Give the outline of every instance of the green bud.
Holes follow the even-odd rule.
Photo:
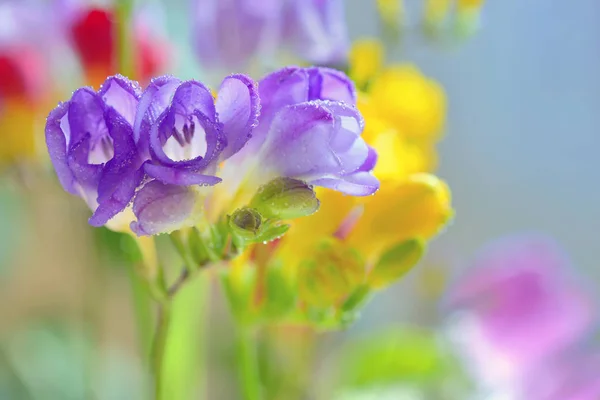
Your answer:
[[[262,216],[258,211],[252,208],[244,207],[235,211],[229,218],[229,228],[233,234],[245,240],[255,240],[260,231],[262,223]]]
[[[304,182],[296,179],[280,177],[260,187],[251,202],[251,206],[260,212],[265,218],[274,219],[292,219],[310,215],[317,211],[319,207],[319,202],[312,187]]]
[[[424,242],[419,239],[410,239],[396,245],[389,249],[382,255],[377,263],[370,272],[368,278],[369,285],[374,288],[381,288],[391,284],[400,278],[409,271],[416,265],[423,255],[426,247]]]

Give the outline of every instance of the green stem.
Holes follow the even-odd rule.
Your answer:
[[[129,267],[129,269],[132,297],[137,323],[137,333],[141,352],[145,362],[148,362],[147,358],[151,351],[153,318],[152,311],[152,300],[149,295],[149,291],[147,285],[137,273],[136,268],[132,263]]]
[[[152,364],[152,369],[154,381],[154,400],[160,400],[165,399],[163,391],[163,369],[165,352],[171,320],[171,303],[169,299],[159,306],[156,331],[152,348],[151,360]]]
[[[130,78],[135,79],[135,63],[132,43],[131,24],[131,16],[133,8],[133,0],[117,0],[116,5],[116,10],[117,22],[115,25],[117,42],[115,47],[117,52],[118,67],[118,72]]]
[[[244,400],[260,400],[263,398],[260,380],[256,339],[255,336],[256,333],[246,327],[240,325],[238,328],[237,351],[237,362],[239,370],[240,379]]]

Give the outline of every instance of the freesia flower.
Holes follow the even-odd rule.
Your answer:
[[[573,345],[587,333],[593,320],[593,305],[591,299],[569,273],[570,263],[554,242],[547,238],[537,236],[506,238],[492,244],[479,255],[473,266],[448,294],[448,305],[457,313],[453,320],[451,333],[461,345],[460,350],[471,367],[473,374],[485,384],[497,388],[515,387],[520,390],[528,377],[532,377],[545,363],[552,360]]]
[[[142,162],[133,139],[133,124],[137,106],[141,93],[139,85],[119,75],[107,79],[97,92],[88,87],[76,90],[69,101],[62,103],[48,115],[46,127],[46,141],[51,159],[63,188],[70,193],[82,197],[94,213],[89,222],[97,226],[102,226],[122,211],[129,205],[142,178],[140,167]],[[121,230],[128,222],[118,218],[111,222],[112,229]]]
[[[90,223],[97,226],[107,223],[131,204],[136,219],[130,228],[139,235],[152,235],[197,225],[201,221],[215,222],[221,216],[247,204],[259,188],[278,178],[289,179],[290,188],[299,186],[295,181],[327,187],[352,195],[369,195],[377,190],[378,182],[370,173],[375,161],[374,153],[361,138],[362,118],[353,105],[354,95],[353,87],[347,77],[337,71],[315,68],[287,68],[266,77],[257,85],[245,75],[231,75],[223,80],[215,100],[208,88],[196,81],[183,81],[169,76],[155,78],[141,94],[136,84],[122,77],[109,78],[98,92],[85,88],[77,90],[70,101],[59,105],[49,116],[46,129],[48,149],[62,184],[68,192],[82,196],[94,212]]]
[[[260,63],[271,62],[278,53],[291,52],[295,59],[318,64],[336,64],[344,61],[348,47],[348,41],[344,17],[343,0],[272,0],[264,1],[242,0],[193,0],[193,43],[199,60],[203,66],[214,69],[219,68],[258,71]]]

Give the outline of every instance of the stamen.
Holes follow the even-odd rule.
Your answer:
[[[172,131],[172,135],[179,144],[179,145],[183,147],[186,143],[184,137],[177,129],[178,128],[173,127]],[[184,125],[184,133],[186,127]]]
[[[189,126],[187,123],[183,128],[184,139],[186,143],[190,144],[192,139],[193,139],[195,130],[195,124],[191,121]]]

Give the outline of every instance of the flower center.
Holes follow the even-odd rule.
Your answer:
[[[113,142],[112,138],[108,135],[100,135],[92,140],[90,145],[90,149],[88,155],[88,163],[93,164],[103,164],[107,162],[113,158],[114,154],[114,149]]]
[[[195,116],[184,117],[178,116],[169,136],[162,147],[166,155],[173,161],[185,161],[194,159],[198,157],[205,156],[207,149],[206,135],[201,123]]]

